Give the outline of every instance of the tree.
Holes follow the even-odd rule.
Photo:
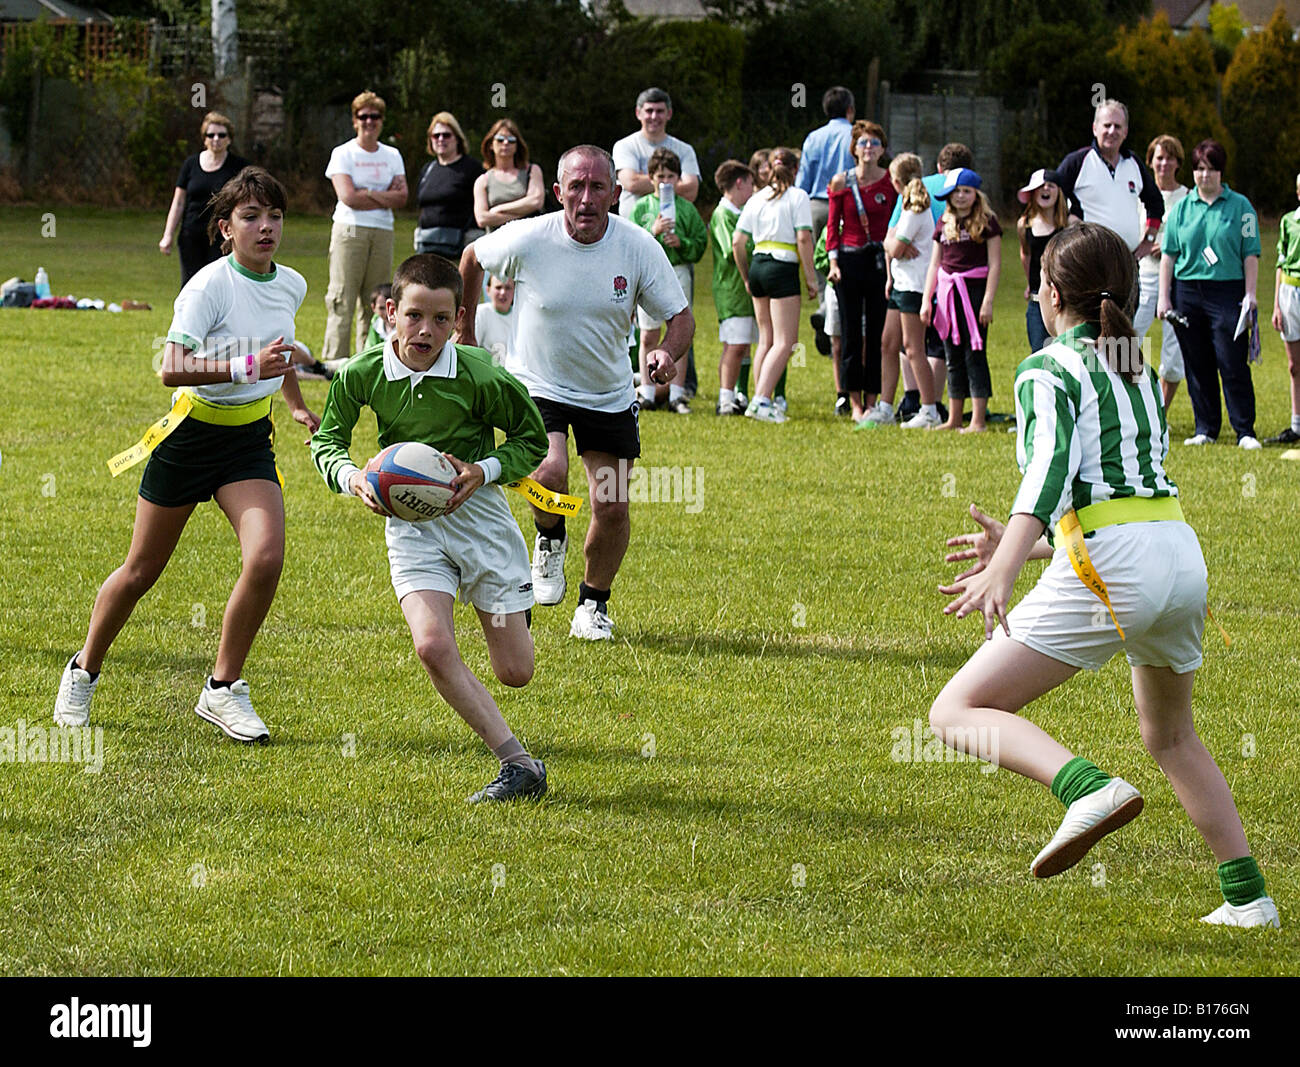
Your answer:
[[[1265,210],[1281,210],[1294,204],[1294,177],[1300,155],[1300,113],[1294,105],[1300,98],[1300,47],[1280,3],[1263,32],[1245,37],[1237,49],[1223,79],[1223,117],[1238,146],[1235,172],[1240,176],[1241,191],[1251,198],[1256,207]]]
[[[1171,134],[1178,138],[1188,153],[1201,140],[1211,136],[1229,149],[1230,166],[1234,158],[1231,136],[1216,109],[1218,81],[1213,50],[1208,36],[1200,31],[1181,36],[1175,35],[1165,12],[1159,12],[1153,19],[1119,31],[1108,56],[1117,70],[1116,95],[1129,107],[1130,127],[1128,146],[1141,157],[1151,139],[1160,134]],[[1190,183],[1190,161],[1181,175],[1185,183]]]

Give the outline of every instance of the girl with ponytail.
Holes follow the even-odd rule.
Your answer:
[[[1169,437],[1155,375],[1143,365],[1130,317],[1135,260],[1114,231],[1085,222],[1054,235],[1043,253],[1039,298],[1045,324],[1057,340],[1021,363],[1016,377],[1017,459],[1024,476],[1005,527],[971,505],[982,532],[951,538],[948,546],[969,545],[945,558],[977,562],[940,592],[955,596],[945,613],[983,616],[985,641],[940,693],[930,710],[930,725],[949,747],[996,763],[1047,786],[1067,810],[1059,829],[1030,865],[1035,877],[1049,878],[1077,864],[1101,838],[1137,817],[1144,799],[1133,786],[1070,750],[1019,713],[1026,705],[1063,684],[1081,668],[1099,670],[1121,648],[1128,659],[1141,736],[1216,859],[1224,903],[1202,919],[1210,925],[1281,926],[1223,774],[1194,730],[1192,692],[1206,613],[1207,575],[1197,536],[1183,519],[1177,488],[1163,468]],[[1028,558],[1052,559],[1035,588],[1008,614],[1014,581]]]

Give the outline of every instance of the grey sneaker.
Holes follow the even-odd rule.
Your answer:
[[[468,803],[475,804],[485,801],[504,801],[516,799],[541,797],[547,791],[547,779],[545,765],[539,760],[534,760],[539,770],[535,772],[518,763],[507,763],[503,765],[497,778],[488,785],[468,798]]]

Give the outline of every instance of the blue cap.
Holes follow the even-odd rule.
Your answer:
[[[957,186],[965,186],[975,189],[980,189],[982,185],[982,180],[976,172],[968,168],[961,168],[947,171],[942,189],[935,193],[937,199],[946,199]]]

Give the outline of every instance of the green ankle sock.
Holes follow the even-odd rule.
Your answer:
[[[1104,773],[1092,762],[1081,757],[1075,757],[1064,765],[1053,780],[1051,791],[1067,808],[1079,799],[1100,790],[1111,780],[1111,776]]]
[[[1264,878],[1252,855],[1220,863],[1217,868],[1222,893],[1226,901],[1235,906],[1241,906],[1252,902],[1266,895]]]

